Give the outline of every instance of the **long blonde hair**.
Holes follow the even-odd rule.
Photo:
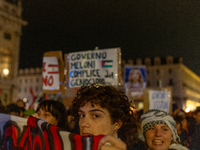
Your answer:
[[[132,76],[137,69],[139,74],[139,80],[138,81],[141,85],[143,82],[142,74],[139,68],[134,68],[130,70],[128,77],[128,82],[133,83]]]

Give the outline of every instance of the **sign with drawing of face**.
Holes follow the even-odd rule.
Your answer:
[[[143,95],[143,89],[146,88],[146,70],[145,66],[141,66],[131,65],[129,66],[125,66],[125,82],[124,86],[126,90],[126,92],[129,96],[130,97],[134,98],[135,99],[141,99]]]

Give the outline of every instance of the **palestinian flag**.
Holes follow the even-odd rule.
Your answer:
[[[112,68],[113,66],[113,60],[102,60],[102,67],[105,68]]]

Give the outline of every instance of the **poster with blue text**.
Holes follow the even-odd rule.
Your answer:
[[[154,90],[150,90],[149,93],[149,109],[156,109],[166,111],[168,113],[170,112],[170,108],[171,96],[171,92],[169,91],[164,91]]]
[[[78,88],[84,85],[86,86],[95,83],[103,83],[101,84],[107,83],[113,85],[118,85],[118,79],[119,59],[118,54],[120,50],[120,48],[113,48],[109,49],[106,49],[89,51],[85,51],[79,52],[69,53],[68,58],[69,56],[69,87],[74,88]]]

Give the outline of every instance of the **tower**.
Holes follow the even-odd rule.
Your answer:
[[[3,104],[6,105],[13,101],[16,93],[17,88],[17,74],[18,70],[19,58],[20,38],[22,34],[22,27],[28,24],[27,23],[26,21],[22,19],[22,4],[21,0],[0,0],[0,100],[1,98]]]

